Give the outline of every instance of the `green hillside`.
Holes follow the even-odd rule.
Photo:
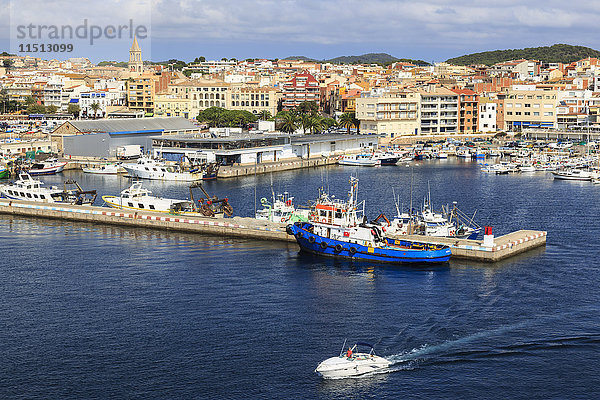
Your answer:
[[[368,53],[363,55],[351,56],[342,56],[324,60],[317,60],[302,56],[287,57],[287,59],[292,59],[325,63],[342,64],[372,64],[389,65],[395,62],[406,62],[418,65],[431,65],[425,61],[409,59],[404,58],[400,59],[385,53]]]
[[[447,62],[456,65],[470,65],[479,64],[492,65],[501,62],[519,59],[523,59],[538,60],[544,62],[553,62],[568,63],[589,57],[600,57],[600,52],[591,48],[580,46],[575,46],[564,44],[556,44],[551,46],[517,49],[488,51],[479,53],[475,53],[449,59]]]

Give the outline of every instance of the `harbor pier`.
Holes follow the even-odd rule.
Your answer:
[[[286,224],[275,223],[251,218],[236,217],[230,218],[206,218],[183,216],[147,211],[132,211],[103,207],[34,202],[5,199],[0,199],[0,214],[70,221],[107,224],[129,227],[137,227],[151,229],[171,230],[215,236],[222,236],[258,240],[296,242],[295,238],[286,232]],[[450,246],[453,259],[464,259],[492,263],[546,244],[546,231],[521,230],[495,238],[491,246],[485,246],[483,241],[449,238],[429,237],[417,235],[400,236],[395,237],[425,243],[443,244]]]

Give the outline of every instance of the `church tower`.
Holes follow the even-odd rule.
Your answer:
[[[136,37],[134,35],[134,40],[129,52],[129,60],[128,65],[131,76],[139,76],[143,71],[143,64],[141,52],[141,49],[138,44]]]

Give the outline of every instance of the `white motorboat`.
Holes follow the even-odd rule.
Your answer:
[[[87,204],[93,204],[96,197],[96,191],[83,191],[79,185],[74,181],[69,180],[65,182],[65,186],[63,190],[56,186],[45,187],[41,181],[34,179],[27,173],[21,173],[18,180],[5,185],[0,185],[0,194],[4,197],[11,199],[50,203]],[[66,185],[74,185],[76,189],[68,189]]]
[[[593,173],[589,171],[582,170],[576,169],[570,169],[566,170],[551,171],[555,179],[564,180],[591,181],[594,177]]]
[[[532,165],[519,165],[518,168],[520,172],[536,172],[536,167],[535,167]]]
[[[33,163],[31,167],[28,172],[31,176],[40,175],[49,175],[58,173],[62,172],[64,168],[67,164],[67,162],[61,162],[55,158],[50,158],[44,161]]]
[[[372,167],[381,165],[381,160],[373,158],[371,154],[352,154],[350,155],[344,155],[338,162],[339,165],[360,166],[367,166]]]
[[[106,164],[96,165],[84,167],[82,169],[84,173],[97,174],[118,174],[121,167],[121,163],[114,164]]]
[[[345,348],[345,343],[339,356],[327,359],[320,363],[314,371],[325,379],[338,379],[359,376],[384,370],[390,366],[391,362],[382,357],[375,355],[373,346],[367,343],[362,342],[358,342],[346,351]],[[358,346],[364,346],[370,349],[368,353],[356,351]]]
[[[171,181],[191,182],[203,179],[205,174],[202,170],[193,172],[183,170],[175,165],[170,165],[162,161],[147,157],[142,157],[135,163],[126,163],[122,165],[129,175],[134,178]]]

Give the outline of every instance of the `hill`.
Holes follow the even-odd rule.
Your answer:
[[[501,62],[520,59],[529,59],[538,60],[544,62],[551,62],[570,63],[588,57],[596,57],[600,58],[600,52],[591,48],[580,46],[575,46],[564,44],[555,44],[551,46],[517,49],[489,51],[471,54],[453,58],[447,60],[448,63],[456,65],[468,65],[479,64],[492,65]]]
[[[397,62],[406,62],[418,65],[431,65],[423,60],[401,59],[397,58],[386,53],[368,53],[366,54],[351,56],[344,56],[336,57],[331,59],[317,60],[302,56],[287,57],[286,59],[292,59],[316,62],[324,63],[343,64],[373,64],[388,65]]]

